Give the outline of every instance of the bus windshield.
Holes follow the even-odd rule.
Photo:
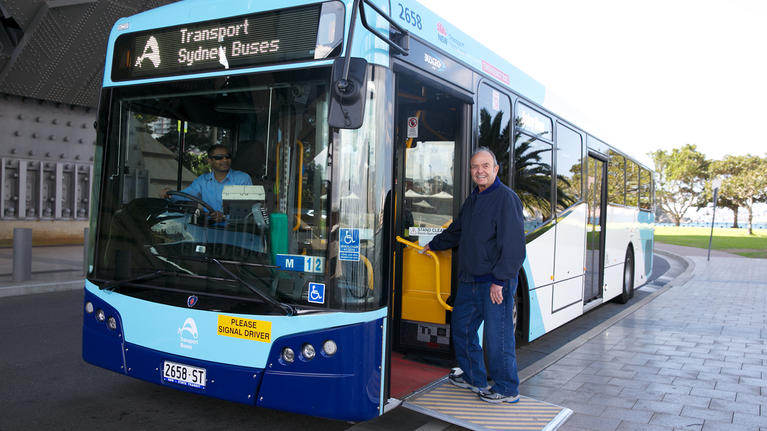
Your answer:
[[[328,196],[330,184],[328,161],[329,130],[326,124],[329,89],[327,71],[317,70],[290,74],[234,77],[115,88],[104,100],[110,107],[101,120],[109,122],[101,131],[99,158],[103,162],[94,264],[90,279],[104,288],[118,289],[121,293],[161,303],[192,306],[199,299],[200,308],[239,312],[282,313],[292,305],[327,307],[331,300],[307,300],[325,291],[310,291],[310,286],[325,282],[328,241]],[[220,169],[227,177],[219,179]],[[207,151],[214,147],[213,158]]]

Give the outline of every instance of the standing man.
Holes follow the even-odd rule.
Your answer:
[[[459,258],[459,285],[452,314],[451,328],[454,348],[460,370],[454,369],[449,376],[450,383],[476,392],[482,400],[493,403],[509,402],[514,403],[519,400],[519,385],[515,349],[515,333],[513,323],[513,310],[518,274],[526,255],[522,205],[518,195],[497,178],[499,167],[494,154],[486,147],[480,147],[472,154],[470,167],[472,179],[476,186],[462,206],[458,216],[449,227],[425,246],[426,250],[443,250],[458,246]],[[490,375],[494,381],[493,387],[489,387],[482,348],[479,343],[478,330],[483,320],[485,325],[485,344]]]
[[[225,145],[217,144],[210,147],[207,152],[209,165],[212,171],[201,175],[193,181],[191,185],[180,191],[189,194],[198,197],[210,205],[215,211],[209,215],[214,221],[219,222],[224,220],[222,192],[225,185],[252,185],[251,178],[247,173],[231,169],[232,158],[231,154]],[[168,189],[164,189],[162,198],[169,198]]]

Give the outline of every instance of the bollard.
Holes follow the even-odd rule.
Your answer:
[[[14,228],[13,239],[13,282],[20,282],[31,280],[32,248],[32,228]]]
[[[88,266],[89,264],[88,259],[89,237],[89,228],[85,227],[87,228],[84,228],[84,239],[83,266],[83,273],[82,273],[84,276],[88,274]]]

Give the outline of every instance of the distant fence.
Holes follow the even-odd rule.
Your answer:
[[[691,223],[681,223],[679,227],[711,227],[711,222],[693,222]],[[713,227],[720,228],[732,228],[732,222],[715,222]],[[767,229],[767,223],[755,223],[752,225],[753,229]],[[656,222],[655,225],[657,226],[672,227],[676,225],[673,223],[660,223]],[[742,222],[739,221],[738,226],[739,229],[748,229],[748,223]]]

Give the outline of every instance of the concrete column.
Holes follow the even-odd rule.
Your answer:
[[[85,227],[84,230],[83,265],[83,275],[88,275],[88,269],[89,263],[88,258],[89,252],[88,254],[89,246],[89,228]]]
[[[32,249],[32,228],[14,228],[13,241],[13,282],[19,282],[26,281],[31,279]]]

